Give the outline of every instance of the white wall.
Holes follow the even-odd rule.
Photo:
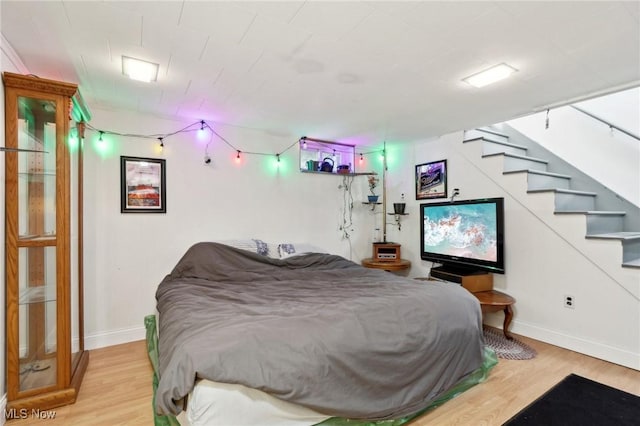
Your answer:
[[[166,138],[164,152],[159,154],[157,141],[104,135],[111,145],[111,152],[102,156],[95,148],[96,132],[88,132],[85,142],[84,195],[86,344],[89,349],[144,337],[143,317],[155,311],[155,291],[159,283],[191,245],[200,241],[246,238],[259,238],[269,242],[308,242],[349,258],[349,243],[342,235],[344,193],[339,187],[343,182],[342,176],[300,173],[298,169],[298,145],[281,155],[281,169],[275,170],[275,156],[242,155],[240,165],[235,162],[236,152],[215,136],[208,150],[212,158],[211,165],[205,165],[203,159],[208,137],[200,140],[195,133],[185,133]],[[167,214],[121,214],[120,209],[120,155],[166,159],[167,193]],[[92,126],[101,130],[141,134],[169,133],[191,124],[167,120],[126,112],[116,112],[92,108]],[[363,203],[368,189],[366,176],[356,176],[353,185],[353,259],[369,257],[374,217]],[[242,128],[215,125],[215,130],[239,150],[276,154],[297,141],[300,135],[285,138]],[[366,157],[361,170],[381,169],[379,159],[374,155]]]
[[[549,111],[549,128],[545,129],[546,111],[506,122],[511,126],[582,171],[596,179],[605,186],[635,205],[640,206],[640,141],[615,130],[611,132],[608,126],[570,107],[562,107]],[[578,106],[640,136],[640,89],[633,89],[625,92],[596,99],[579,104]]]

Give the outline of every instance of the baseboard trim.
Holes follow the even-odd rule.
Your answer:
[[[7,396],[5,392],[0,400],[0,407],[2,414],[2,416],[0,416],[0,426],[2,426],[6,423],[6,418]]]
[[[85,350],[91,350],[140,340],[144,340],[146,336],[146,331],[144,326],[117,330],[87,335],[85,337]]]
[[[640,353],[635,353],[589,340],[579,338],[553,330],[522,322],[514,321],[509,329],[514,333],[570,350],[640,371]]]

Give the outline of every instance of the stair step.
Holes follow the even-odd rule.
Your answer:
[[[571,176],[567,175],[537,170],[526,169],[524,170],[513,170],[502,173],[504,174],[527,173],[527,180],[528,190],[541,190],[564,189],[569,189]]]
[[[586,196],[593,197],[597,196],[597,193],[585,191],[581,191],[568,189],[556,188],[551,189],[539,189],[529,190],[526,192],[530,193],[553,192],[560,194],[565,194],[582,196]]]
[[[622,214],[616,214],[616,211],[611,214],[605,214],[610,212],[600,212],[604,214],[588,214],[586,216],[587,235],[593,235],[623,232],[624,228],[624,218],[626,214],[623,211]]]
[[[478,138],[468,139],[463,141],[463,143],[481,141],[483,150],[482,155],[498,154],[502,153],[506,153],[518,155],[525,155],[527,149],[525,146],[513,144],[508,142],[504,142],[495,140],[485,137],[476,137]]]
[[[497,141],[504,142],[508,142],[509,136],[492,130],[480,128],[476,128],[471,130],[465,131],[465,139],[473,139],[481,137],[485,137]]]
[[[624,267],[635,268],[640,268],[640,258],[639,258],[628,261],[624,262],[623,262],[622,266]]]
[[[640,232],[632,232],[624,231],[622,232],[615,232],[599,234],[591,234],[586,236],[586,238],[591,239],[611,239],[629,241],[637,240],[640,241]]]
[[[494,154],[490,154],[481,156],[484,157],[482,158],[500,155],[504,155],[506,157],[520,159],[539,163],[548,164],[546,160],[538,158],[521,155],[506,153],[496,153]]]
[[[554,192],[555,211],[558,212],[571,211],[592,211],[595,207],[595,198],[598,194],[591,192],[557,188],[555,189],[540,189],[528,190],[527,193],[537,193]]]
[[[479,136],[481,137],[477,137],[470,139],[466,139],[462,142],[470,142],[480,140],[505,146],[522,150],[527,150],[526,146],[516,144],[509,142],[500,141],[492,139],[489,137]]]
[[[587,215],[616,216],[623,216],[627,213],[623,211],[604,211],[582,210],[567,210],[565,211],[558,211],[553,214],[582,214]]]
[[[483,155],[482,158],[487,158],[500,155],[504,157],[503,172],[506,172],[516,170],[530,169],[537,170],[546,171],[548,162],[545,160],[533,157],[508,153],[495,153],[491,154]]]
[[[538,170],[532,169],[524,169],[520,170],[512,170],[505,172],[503,172],[503,174],[526,173],[546,176],[567,179],[571,179],[570,175],[561,174],[552,172]]]
[[[476,130],[487,133],[499,136],[508,139],[509,137],[508,135],[501,133],[492,129],[482,128],[476,128]]]
[[[554,194],[555,211],[558,212],[571,211],[592,211],[595,207],[595,198],[598,194],[591,192],[556,188],[554,189],[540,189],[528,190],[527,193],[536,193],[553,192]]]

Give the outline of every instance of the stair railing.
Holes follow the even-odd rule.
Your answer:
[[[635,139],[640,141],[640,137],[632,132],[615,125],[600,117],[596,115],[578,107],[574,105],[569,105],[574,109],[590,117],[607,125],[610,129],[614,129],[631,137]]]

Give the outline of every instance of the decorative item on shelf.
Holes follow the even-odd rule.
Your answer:
[[[371,175],[367,177],[368,181],[369,189],[371,193],[372,194],[368,196],[369,202],[377,202],[379,196],[375,194],[374,190],[377,186],[379,180],[375,175]]]
[[[403,202],[393,204],[394,208],[394,214],[399,215],[404,215],[405,213],[406,204],[404,201],[404,194],[405,193],[401,194],[401,201]]]
[[[394,208],[394,212],[392,213],[386,213],[389,215],[393,215],[394,217],[394,223],[398,228],[399,232],[401,229],[401,224],[400,220],[402,215],[403,216],[407,215],[409,214],[405,213],[406,203],[402,202],[400,203],[393,203]],[[405,193],[401,194],[401,201],[404,201],[404,194]]]
[[[346,164],[342,164],[344,165],[338,165],[337,168],[337,173],[340,174],[349,174],[350,172],[350,165]]]
[[[317,161],[309,160],[306,162],[307,170],[310,171],[317,171],[318,169],[318,163]]]
[[[325,172],[329,172],[329,173],[333,172],[334,164],[334,163],[333,159],[329,157],[325,157],[320,167],[320,171]]]
[[[394,214],[398,215],[402,215],[406,213],[405,212],[406,203],[395,203],[393,204],[394,208]]]

